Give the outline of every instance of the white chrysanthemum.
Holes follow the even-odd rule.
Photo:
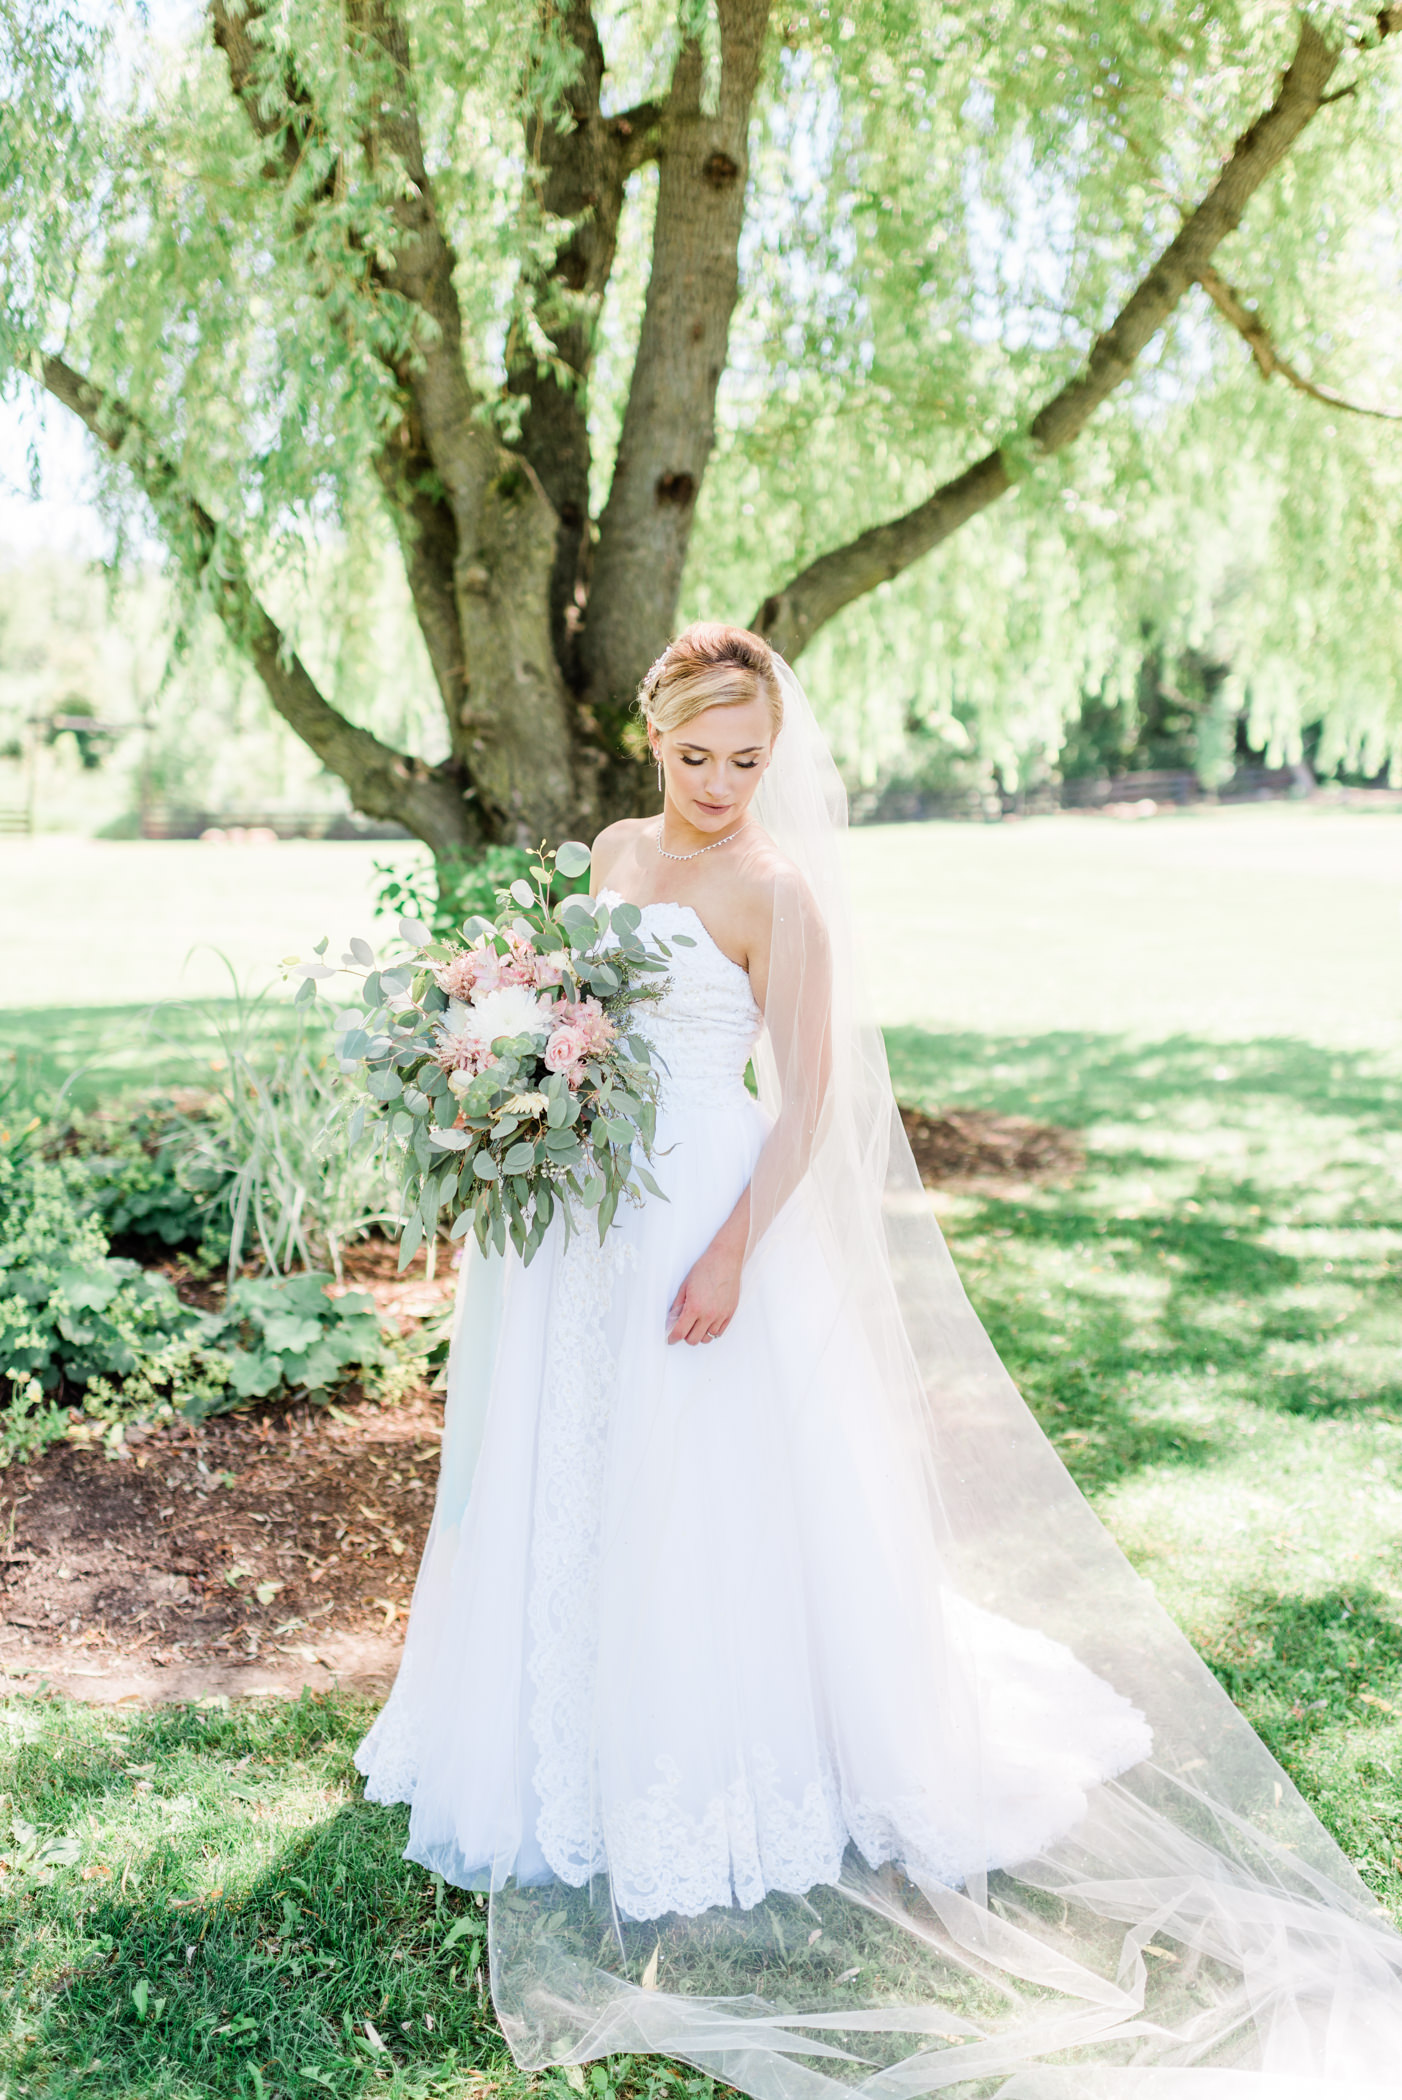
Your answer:
[[[548,1003],[529,987],[512,985],[499,988],[470,1003],[454,999],[450,1001],[444,1019],[444,1034],[484,1054],[500,1038],[545,1032],[548,1025]]]

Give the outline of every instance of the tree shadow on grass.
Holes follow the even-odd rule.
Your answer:
[[[1145,1374],[1161,1378],[1168,1363],[1163,1349],[1145,1343],[1139,1323],[1114,1299],[1078,1300],[1067,1292],[1046,1306],[1030,1305],[998,1277],[971,1280],[972,1298],[993,1342],[1038,1420],[1084,1494],[1091,1495],[1140,1470],[1160,1466],[1200,1468],[1216,1463],[1222,1454],[1222,1442],[1200,1423],[1190,1423],[1144,1396]],[[988,1204],[984,1215],[1021,1217],[1015,1205]]]
[[[1305,1593],[1260,1586],[1236,1591],[1218,1631],[1196,1645],[1227,1692],[1301,1790],[1349,1858],[1396,1916],[1402,1909],[1402,1622],[1396,1598],[1363,1581]]]
[[[1386,1725],[1394,1702],[1402,1713],[1402,1623],[1396,1598],[1364,1581],[1304,1594],[1259,1586],[1234,1593],[1222,1629],[1200,1649],[1222,1685],[1279,1756],[1289,1752],[1345,1718],[1351,1726]]]
[[[1181,1034],[1151,1042],[1090,1032],[1062,1031],[1020,1036],[960,1032],[938,1033],[905,1026],[885,1032],[892,1073],[899,1098],[926,1109],[955,1107],[970,1101],[1002,1113],[1032,1116],[1078,1129],[1098,1120],[1131,1120],[1148,1107],[1172,1108],[1193,1099],[1209,1099],[1224,1108],[1269,1094],[1319,1113],[1345,1117],[1366,1129],[1396,1129],[1402,1109],[1402,1067],[1377,1052],[1331,1049],[1286,1036],[1233,1043]]]
[[[74,1871],[27,1897],[14,1949],[20,1968],[42,1961],[60,1910],[68,1937],[64,1966],[17,2070],[54,2100],[82,2091],[140,2095],[142,2100],[182,2100],[198,2094],[253,2100],[313,2092],[420,2092],[430,2080],[477,2068],[512,2077],[485,1988],[485,1910],[402,1860],[408,1812],[373,1807],[357,1797],[283,1844],[265,1869],[237,1889],[201,1894],[197,1876],[209,1847],[174,1831],[128,1859],[120,1880],[80,1884]],[[60,1755],[61,1776],[26,1769],[53,1748],[42,1736],[18,1761],[17,1796],[36,1823],[63,1803],[64,1817],[96,1828],[101,1801],[138,1764],[161,1786],[192,1785],[248,1822],[306,1758],[334,1753],[330,1776],[355,1784],[348,1754],[367,1717],[358,1703],[306,1695],[292,1708],[237,1707],[222,1716],[179,1707],[139,1718],[119,1759],[90,1738],[84,1755]]]
[[[1372,1328],[1384,1332],[1401,1287],[1375,1246],[1340,1234],[1402,1227],[1376,1139],[1396,1129],[1402,1104],[1402,1066],[1368,1054],[1326,1050],[1291,1039],[1232,1045],[1180,1036],[1149,1045],[1082,1033],[1019,1037],[937,1036],[906,1028],[889,1037],[898,1094],[931,1106],[968,1102],[1069,1125],[1119,1124],[1114,1144],[1093,1150],[1074,1188],[985,1197],[961,1210],[954,1227],[961,1267],[993,1340],[1083,1489],[1091,1493],[1152,1464],[1209,1464],[1236,1436],[1212,1420],[1228,1396],[1292,1415],[1402,1418],[1402,1381],[1381,1369],[1385,1353],[1337,1335],[1339,1308],[1367,1304]],[[1241,1173],[1223,1165],[1208,1137],[1203,1160],[1151,1139],[1156,1116],[1193,1131],[1257,1126],[1282,1170],[1273,1183],[1244,1155]],[[1311,1245],[1310,1231],[1324,1227],[1329,1261]],[[1179,1192],[1143,1201],[1144,1182]],[[1363,1138],[1348,1157],[1338,1125]]]

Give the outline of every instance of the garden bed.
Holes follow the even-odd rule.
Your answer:
[[[79,1420],[68,1440],[0,1474],[0,1689],[51,1687],[86,1699],[142,1701],[327,1688],[335,1682],[378,1693],[394,1673],[401,1627],[431,1510],[442,1422],[441,1400],[421,1387],[392,1409],[370,1405],[352,1384],[330,1408],[277,1400],[194,1424],[178,1420],[129,1430],[116,1456]],[[397,1274],[393,1246],[373,1238],[350,1251],[342,1288],[369,1291],[382,1318],[407,1335],[449,1303],[456,1279],[448,1258],[435,1278]],[[185,1301],[211,1309],[223,1293],[172,1258],[159,1265]]]
[[[432,1509],[442,1428],[442,1400],[421,1386],[394,1408],[371,1405],[352,1383],[329,1408],[283,1398],[192,1424],[181,1420],[129,1429],[115,1457],[79,1418],[68,1440],[0,1474],[0,1691],[48,1686],[87,1700],[144,1702],[324,1689],[336,1684],[378,1695],[393,1677],[414,1577]],[[1017,1117],[970,1111],[934,1117],[907,1110],[903,1117],[925,1179],[935,1186],[1025,1182],[1074,1172],[1082,1157],[1073,1134]],[[341,1290],[369,1291],[382,1320],[406,1336],[445,1309],[454,1290],[453,1252],[440,1247],[441,1267],[429,1280],[420,1261],[400,1277],[393,1244],[373,1237],[348,1251]],[[217,1312],[224,1290],[173,1255],[155,1265],[186,1303]]]

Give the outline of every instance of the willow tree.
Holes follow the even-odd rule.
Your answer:
[[[1330,361],[1357,377],[1358,341],[1308,304],[1311,271],[1337,295],[1339,259],[1387,197],[1401,11],[1080,1],[1012,8],[881,0],[783,14],[764,0],[492,0],[211,0],[200,34],[164,46],[121,17],[99,31],[60,0],[0,0],[5,31],[3,356],[10,369],[81,418],[287,721],[370,815],[400,819],[442,859],[494,841],[557,837],[647,805],[630,700],[704,565],[708,606],[765,633],[791,660],[984,514],[1019,510],[1023,545],[1066,528],[1077,442],[1107,404],[1113,472],[1159,502],[1176,469],[1163,432],[1209,400],[1207,455],[1214,464],[1250,455],[1261,421],[1223,356],[1272,378],[1282,476],[1362,406],[1328,383]],[[296,550],[364,510],[370,490],[391,528],[447,733],[441,757],[397,750],[342,710],[300,654]],[[1394,445],[1372,495],[1353,496],[1374,455],[1350,453],[1348,509],[1372,519],[1376,562],[1401,507]],[[1338,538],[1299,555],[1348,590]],[[1396,675],[1368,682],[1375,725],[1389,721]],[[1291,343],[1273,336],[1263,291],[1298,325]],[[1183,483],[1171,515],[1180,539],[1194,492]],[[1301,416],[1335,420],[1301,439]]]

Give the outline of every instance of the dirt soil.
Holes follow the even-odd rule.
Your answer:
[[[1072,1177],[1084,1166],[1084,1148],[1076,1132],[1021,1117],[980,1110],[962,1110],[931,1116],[910,1108],[901,1108],[902,1120],[923,1181],[934,1189],[969,1188],[1000,1189],[1008,1185],[1054,1181]]]
[[[195,1425],[175,1423],[130,1432],[122,1454],[109,1458],[100,1442],[69,1441],[0,1474],[0,1692],[48,1687],[93,1701],[159,1700],[348,1687],[380,1694],[393,1676],[415,1572],[431,1514],[442,1428],[442,1401],[423,1390],[393,1410],[354,1400],[354,1389],[333,1408],[267,1404]],[[397,1276],[393,1248],[372,1241],[348,1257],[344,1288],[367,1289],[403,1332],[450,1301],[456,1278],[449,1257],[429,1281],[420,1261],[406,1278]],[[168,1265],[189,1297],[205,1292]]]
[[[391,1410],[346,1396],[333,1408],[264,1405],[194,1426],[179,1422],[131,1432],[120,1456],[108,1457],[100,1443],[70,1441],[0,1475],[0,1693],[46,1689],[102,1703],[295,1693],[338,1685],[382,1696],[394,1674],[417,1565],[431,1516],[442,1430],[442,1399],[423,1391]],[[1005,1186],[1068,1176],[1083,1163],[1074,1133],[988,1112],[960,1111],[934,1117],[901,1111],[924,1180],[936,1188]],[[445,1308],[455,1287],[450,1257],[429,1281],[420,1262],[401,1279],[392,1247],[372,1242],[349,1257],[344,1288],[366,1288],[403,1330]],[[171,1270],[190,1297],[207,1290],[179,1273]]]

